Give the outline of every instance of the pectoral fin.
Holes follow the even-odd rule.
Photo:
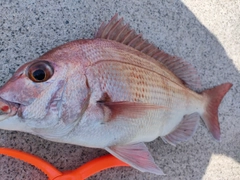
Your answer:
[[[122,101],[115,102],[111,101],[111,99],[106,92],[105,94],[104,92],[103,97],[96,103],[102,108],[105,118],[105,122],[107,122],[114,119],[118,116],[120,116],[130,118],[138,118],[143,116],[150,110],[163,109],[167,109],[167,107],[151,104],[138,102],[134,102]]]
[[[117,146],[109,147],[105,148],[107,151],[119,159],[123,161],[142,172],[148,172],[153,173],[159,175],[164,175],[163,171],[156,165],[153,158],[148,150],[148,149],[144,143],[139,143],[135,144],[122,146]]]
[[[175,130],[174,130],[169,134],[163,137],[162,136],[163,141],[175,146],[177,144],[181,142],[186,141],[193,135],[196,130],[198,123],[200,119],[198,113],[192,113],[192,114],[184,116],[182,121],[180,123]]]

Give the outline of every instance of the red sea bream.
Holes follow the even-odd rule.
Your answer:
[[[103,24],[98,31],[94,39],[73,41],[55,48],[38,58],[21,66],[7,83],[0,88],[0,106],[1,110],[0,125],[1,129],[21,131],[30,133],[52,141],[104,149],[116,157],[143,172],[149,172],[162,175],[162,171],[155,163],[144,142],[152,141],[160,136],[165,142],[175,145],[187,140],[194,134],[200,118],[204,121],[208,129],[215,139],[220,140],[220,129],[218,119],[218,107],[222,99],[231,87],[232,83],[226,83],[200,93],[193,91],[201,88],[197,73],[193,66],[179,58],[170,55],[160,50],[137,34],[127,26],[123,24],[123,19],[118,19],[115,15],[107,25]]]

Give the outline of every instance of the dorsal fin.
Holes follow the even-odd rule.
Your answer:
[[[196,70],[192,65],[178,57],[172,56],[166,53],[158,48],[153,44],[149,43],[148,41],[143,39],[141,34],[137,34],[135,31],[130,28],[128,24],[123,24],[123,18],[118,19],[118,15],[117,14],[110,20],[108,24],[102,23],[94,38],[99,38],[117,41],[118,42],[130,46],[135,49],[151,57],[160,62],[171,71],[178,77],[190,88],[196,90],[202,87]]]

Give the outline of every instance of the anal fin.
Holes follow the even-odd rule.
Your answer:
[[[126,163],[142,172],[148,172],[153,173],[159,175],[164,175],[163,171],[156,165],[153,158],[148,150],[148,149],[144,143],[138,143],[136,144],[120,146],[116,146],[104,148],[114,156]]]
[[[182,121],[180,123],[175,130],[174,130],[169,134],[163,137],[160,137],[164,140],[163,141],[175,146],[175,145],[180,143],[181,142],[186,141],[193,135],[196,130],[198,123],[200,119],[199,114],[197,113],[192,113],[192,114],[184,116]]]

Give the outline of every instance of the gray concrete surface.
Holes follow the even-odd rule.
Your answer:
[[[240,180],[240,98],[239,94],[240,88],[239,80],[240,76],[240,1],[236,0],[227,1],[223,0],[199,1],[186,0],[182,1],[174,0],[148,0],[97,1],[69,0],[56,1],[38,0],[18,0],[14,1],[8,0],[0,0],[0,80],[2,85],[20,65],[35,58],[54,47],[63,43],[80,38],[92,38],[102,21],[108,20],[116,13],[123,17],[132,27],[143,34],[145,38],[154,43],[162,49],[171,54],[179,56],[196,66],[202,81],[204,89],[226,82],[232,82],[234,86],[224,99],[219,110],[219,117],[222,133],[221,142],[215,142],[203,125],[199,126],[196,133],[190,141],[175,147],[165,144],[159,139],[147,144],[156,162],[165,172],[167,176],[158,176],[146,173],[142,173],[132,168],[127,167],[111,169],[97,174],[88,179],[119,179],[123,180],[132,179],[144,180],[149,179],[153,180],[160,179],[166,180],[181,179],[203,179],[207,180],[224,179]],[[15,148],[37,155],[48,161],[61,170],[73,169],[89,161],[106,153],[106,151],[51,142],[42,139],[25,133],[0,131],[0,146]],[[48,179],[42,173],[33,167],[20,161],[4,156],[0,156],[0,180],[27,180]]]

